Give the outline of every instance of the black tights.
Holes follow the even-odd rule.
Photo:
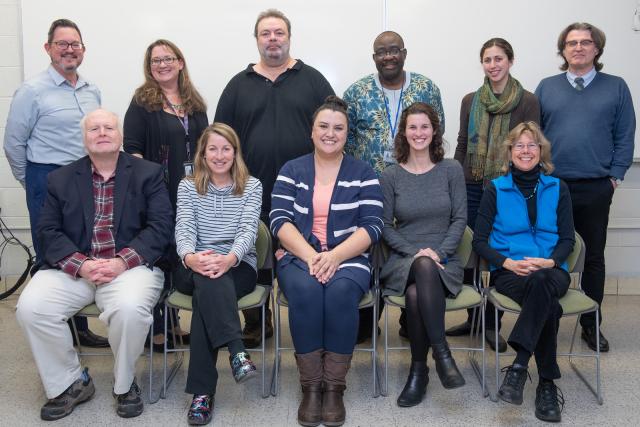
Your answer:
[[[444,319],[446,304],[445,300],[446,292],[438,272],[438,266],[433,260],[427,257],[419,257],[413,261],[410,269],[405,296],[407,312],[408,333],[409,333],[412,361],[425,361],[430,343],[438,344],[445,341]]]

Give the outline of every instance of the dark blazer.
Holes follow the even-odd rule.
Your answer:
[[[167,254],[168,246],[174,232],[173,210],[170,204],[161,166],[125,153],[121,151],[116,167],[114,197],[114,215],[113,222],[116,253],[126,247],[132,248],[143,258],[146,265],[151,268]],[[94,220],[94,204],[91,161],[87,156],[52,172],[48,176],[48,192],[37,228],[37,235],[40,240],[43,256],[43,265],[39,268],[58,268],[57,263],[68,255],[78,252],[90,255]]]

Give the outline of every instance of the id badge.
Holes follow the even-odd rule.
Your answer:
[[[383,159],[385,163],[391,164],[396,162],[396,161],[393,155],[393,152],[389,150],[385,150],[383,154]]]
[[[184,172],[184,176],[193,176],[193,162],[184,162],[183,164]]]

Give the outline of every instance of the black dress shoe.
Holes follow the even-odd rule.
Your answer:
[[[536,388],[535,415],[539,420],[550,422],[560,422],[562,409],[564,405],[564,400],[561,390],[551,381],[543,381],[541,380]]]
[[[581,336],[591,350],[597,351],[596,326],[590,327],[583,327]],[[607,339],[603,335],[600,330],[599,338],[600,352],[609,352],[609,344]]]
[[[504,401],[510,403],[517,405],[521,405],[523,401],[523,391],[526,380],[529,374],[526,366],[514,364],[501,369],[506,372],[503,382],[498,391],[498,397]]]
[[[495,334],[495,330],[491,330],[487,329],[485,332],[485,339],[490,348],[495,352],[496,351]],[[498,349],[499,353],[504,353],[507,349],[507,343],[499,333],[498,336]]]
[[[432,355],[436,366],[436,371],[444,388],[451,389],[460,387],[465,385],[465,379],[459,371],[450,351],[447,342],[445,341],[442,343],[432,345],[433,351]]]
[[[78,336],[81,346],[91,347],[98,348],[104,348],[109,347],[109,343],[107,338],[100,336],[95,334],[89,330],[84,331],[77,331]],[[73,336],[74,345],[78,345],[75,340],[75,336]]]
[[[404,325],[401,325],[398,331],[399,336],[406,339],[410,339],[409,338],[408,330],[405,327]]]
[[[428,368],[425,361],[419,362],[412,362],[407,382],[397,400],[398,407],[411,407],[420,403],[426,393],[427,384],[429,380],[428,375]]]
[[[456,326],[450,328],[445,331],[446,336],[460,336],[469,335],[471,331],[471,325],[467,322],[465,320],[465,322]]]

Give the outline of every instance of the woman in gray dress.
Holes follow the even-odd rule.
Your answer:
[[[461,291],[463,268],[456,252],[466,225],[466,195],[463,171],[459,163],[454,160],[443,159],[444,151],[438,115],[431,106],[419,102],[413,104],[403,111],[399,125],[399,132],[395,139],[395,156],[398,163],[387,168],[381,176],[384,199],[384,224],[383,237],[391,249],[389,258],[382,270],[381,275],[385,295],[405,295],[412,360],[408,380],[397,401],[399,406],[414,406],[422,401],[428,381],[427,355],[429,346],[433,348],[433,356],[439,378],[445,388],[455,388],[466,384],[452,357],[445,336],[444,321],[446,297],[455,296]]]

